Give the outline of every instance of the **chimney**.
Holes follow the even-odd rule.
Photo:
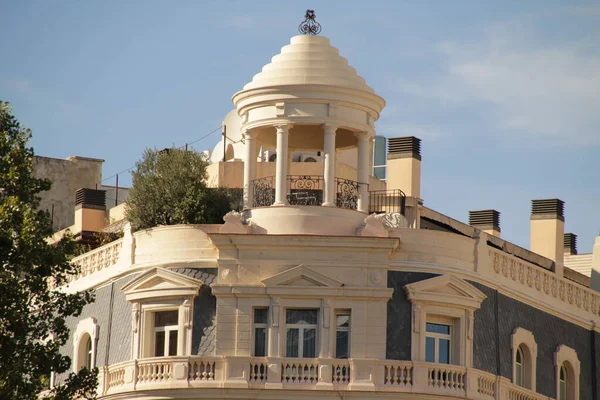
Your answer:
[[[106,208],[105,204],[106,198],[106,191],[84,188],[76,190],[75,213],[75,232],[83,232],[88,231],[97,232],[104,228],[106,217]]]
[[[469,211],[469,225],[481,230],[491,235],[496,237],[500,237],[500,212],[492,209],[487,210]]]
[[[408,196],[420,198],[421,162],[421,140],[413,136],[407,137],[392,138],[388,139],[387,172],[387,177],[386,181],[388,190],[399,189],[403,191]]]
[[[590,285],[591,289],[600,292],[600,234],[596,238],[593,246],[592,259],[592,269],[591,274]]]
[[[576,255],[577,253],[577,235],[572,233],[565,233],[564,236],[564,255]]]
[[[564,261],[564,202],[558,199],[545,199],[541,200],[533,200],[530,221],[530,250],[554,261],[555,263],[555,272],[558,276],[562,277]]]

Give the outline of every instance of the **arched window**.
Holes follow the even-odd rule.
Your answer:
[[[271,162],[275,162],[277,158],[277,154],[272,154],[271,156],[270,154],[268,161]]]
[[[314,158],[312,157],[308,157],[304,159],[304,162],[316,162],[318,161]]]
[[[519,346],[516,353],[515,368],[515,376],[514,383],[520,386],[523,386],[523,364],[524,358],[523,351],[521,346]]]
[[[76,372],[85,367],[92,370],[96,365],[96,346],[98,338],[98,326],[94,318],[87,318],[87,319],[80,321],[76,328],[74,336],[73,359],[73,371]]]
[[[519,327],[514,330],[512,337],[513,383],[534,391],[536,390],[536,373],[537,345],[534,337],[531,332]]]
[[[559,377],[559,383],[558,400],[567,400],[568,386],[568,373],[566,368],[563,364],[560,368]]]
[[[556,379],[556,396],[557,400],[578,400],[579,398],[580,361],[575,350],[565,345],[560,345],[555,353]]]

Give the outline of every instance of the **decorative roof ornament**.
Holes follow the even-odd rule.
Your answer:
[[[298,28],[299,32],[305,35],[318,35],[321,31],[321,25],[315,20],[316,16],[314,10],[307,9],[305,15],[305,20],[300,24]]]

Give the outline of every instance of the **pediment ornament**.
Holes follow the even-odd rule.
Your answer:
[[[122,289],[125,294],[128,301],[173,297],[196,296],[200,287],[205,284],[201,281],[170,270],[165,268],[160,268],[156,267],[142,274],[126,285]]]
[[[474,286],[463,279],[450,275],[443,275],[437,277],[417,282],[404,286],[408,299],[413,303],[432,303],[469,309],[479,309],[482,302],[487,296]]]

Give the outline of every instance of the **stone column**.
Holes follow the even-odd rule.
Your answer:
[[[324,201],[322,205],[332,207],[336,206],[335,197],[336,190],[335,185],[335,140],[337,126],[331,125],[323,125],[324,133]]]
[[[369,209],[368,187],[369,179],[369,157],[370,137],[367,132],[359,132],[355,134],[357,138],[358,144],[357,179],[358,183],[358,201],[357,210],[359,211],[368,213]]]
[[[273,205],[278,206],[287,205],[287,201],[286,196],[287,196],[288,152],[288,140],[290,125],[286,124],[276,126],[277,134],[277,147],[276,172],[275,201]]]
[[[248,209],[253,207],[254,189],[251,182],[255,179],[256,163],[256,133],[251,131],[246,131],[243,134],[245,141],[244,176],[244,208]]]

